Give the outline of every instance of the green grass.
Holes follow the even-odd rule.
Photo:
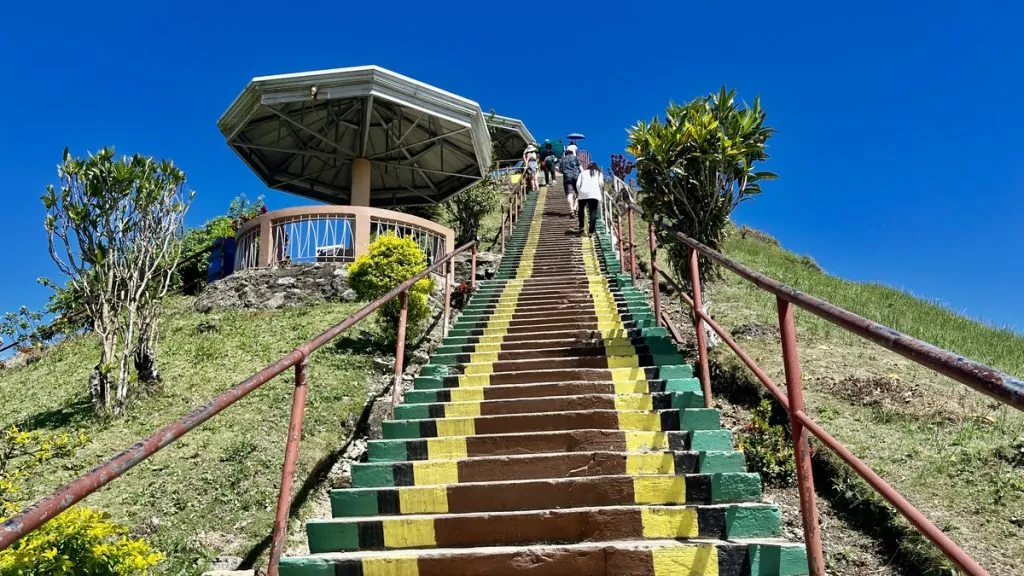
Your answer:
[[[798,309],[796,318],[804,386],[809,412],[829,431],[904,495],[993,574],[1022,574],[1024,549],[1016,544],[1024,525],[1024,451],[1024,417],[1021,413]],[[771,243],[731,234],[723,249],[727,255],[760,272],[858,314],[1016,376],[1024,375],[1024,335],[980,323],[890,286],[850,282],[819,271],[806,257],[795,255]],[[722,277],[706,286],[711,314],[727,330],[749,323],[778,326],[775,298],[726,270]],[[742,339],[738,341],[777,384],[784,381],[778,338]],[[719,366],[735,367],[739,361],[724,344],[713,351],[712,358]],[[649,253],[641,247],[637,256],[649,259]]]
[[[171,297],[161,328],[160,361],[165,381],[162,390],[136,400],[127,418],[105,422],[92,416],[86,393],[87,376],[98,357],[98,344],[90,337],[76,338],[49,350],[39,362],[18,370],[0,372],[0,397],[4,397],[3,425],[18,424],[29,429],[83,429],[91,441],[69,460],[47,467],[30,479],[25,500],[39,498],[233,385],[357,309],[360,304],[331,304],[277,312],[226,312],[209,316],[191,311],[192,298]],[[246,557],[270,532],[278,490],[292,394],[292,373],[286,372],[84,501],[106,512],[146,537],[169,558],[157,568],[156,574],[198,574],[215,553]],[[350,353],[359,347],[329,345],[310,358],[308,401],[296,485],[301,487],[319,462],[344,443],[366,400],[372,357]],[[213,331],[196,330],[203,323],[217,325]]]

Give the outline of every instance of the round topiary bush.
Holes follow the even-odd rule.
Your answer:
[[[411,238],[402,238],[389,233],[379,237],[370,245],[367,253],[359,256],[349,270],[348,283],[362,300],[371,300],[381,297],[403,282],[425,269],[427,265],[426,256]],[[425,278],[416,283],[409,291],[407,325],[407,338],[417,338],[430,312],[427,298],[433,288],[432,280]],[[401,308],[399,298],[394,298],[379,310],[378,323],[381,333],[390,344],[397,339],[397,327]]]

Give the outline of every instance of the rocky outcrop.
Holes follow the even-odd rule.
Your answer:
[[[259,268],[240,271],[207,286],[196,300],[195,307],[200,313],[220,309],[278,309],[326,302],[355,301],[356,293],[347,286],[348,264],[316,263],[277,268]]]
[[[477,253],[477,269],[476,274],[477,280],[483,280],[493,278],[501,259],[501,253],[483,252]],[[455,277],[456,283],[467,282],[470,280],[471,267],[471,254],[467,252],[455,256]]]

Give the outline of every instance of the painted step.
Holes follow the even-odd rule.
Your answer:
[[[422,419],[436,419],[503,415],[591,410],[644,411],[696,408],[704,406],[690,406],[691,397],[669,393],[656,393],[654,394],[597,394],[549,396],[500,400],[489,400],[416,404],[406,403],[395,406],[394,420]]]
[[[454,436],[492,435],[561,430],[600,429],[648,431],[701,430],[720,430],[720,413],[717,409],[692,408],[683,410],[674,409],[655,411],[584,410],[556,412],[469,417],[459,417],[415,420],[387,420],[382,423],[384,439],[432,438]]]
[[[448,388],[428,390],[408,390],[404,396],[404,403],[408,405],[423,404],[434,404],[454,402],[475,402],[585,395],[610,395],[659,394],[670,393],[682,396],[689,396],[688,401],[678,400],[673,407],[680,408],[703,407],[703,397],[698,379],[685,379],[642,381],[619,384],[612,382],[561,382],[480,387],[474,388]]]
[[[419,376],[414,379],[414,389],[462,388],[555,382],[589,381],[612,382],[625,385],[636,384],[643,386],[651,380],[683,378],[692,378],[692,368],[687,365],[675,366],[594,368],[553,369],[542,369],[527,371],[436,376]],[[642,388],[635,391],[641,393],[647,390]]]
[[[773,504],[739,504],[696,506],[625,506],[556,510],[461,514],[410,515],[383,519],[372,517],[317,519],[307,521],[306,528],[310,553],[416,548],[518,545],[647,539],[729,539],[778,537],[781,531],[781,513]]]
[[[368,442],[368,464],[353,464],[354,468],[380,462],[437,460],[441,459],[456,460],[467,458],[600,451],[629,453],[655,451],[734,452],[731,430],[726,429],[662,432],[649,432],[614,430],[573,430],[495,435],[481,435],[466,437],[446,437],[431,439],[372,440]]]
[[[621,338],[586,340],[571,337],[527,342],[501,342],[488,348],[472,344],[440,346],[430,360],[430,365],[466,363],[473,362],[472,353],[498,353],[497,360],[507,360],[550,357],[573,351],[580,353],[595,354],[607,353],[610,349],[624,348],[630,346],[648,353],[668,353],[679,352],[675,343],[666,338]]]
[[[375,552],[327,553],[315,555],[282,558],[279,576],[521,576],[525,574],[540,576],[799,576],[808,574],[804,547],[777,540],[764,540],[738,542],[710,541],[681,542],[669,540],[627,541],[520,547],[487,547]]]
[[[761,498],[760,476],[755,473],[720,473],[716,474],[659,474],[639,476],[615,475],[454,484],[447,485],[375,488],[355,488],[332,490],[330,496],[333,517],[422,514],[454,514],[630,505],[689,505],[758,502]]]
[[[550,370],[609,369],[655,367],[666,364],[675,364],[684,361],[679,353],[654,355],[647,353],[641,353],[632,347],[608,350],[604,355],[572,355],[564,357],[553,357],[503,361],[486,359],[466,364],[456,364],[445,366],[444,375],[475,374],[495,375],[510,372],[522,373]]]

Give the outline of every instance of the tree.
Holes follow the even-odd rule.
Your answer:
[[[17,313],[9,312],[5,313],[0,321],[0,345],[22,343],[22,345],[38,345],[44,341],[44,328],[41,324],[42,318],[42,312],[33,311],[22,305]]]
[[[757,97],[751,106],[735,104],[735,91],[722,87],[718,93],[698,98],[684,105],[669,104],[664,123],[656,117],[648,123],[640,122],[630,130],[628,151],[636,158],[637,179],[640,186],[639,203],[649,218],[662,221],[715,250],[720,250],[732,211],[741,203],[761,193],[760,181],[776,179],[776,174],[757,170],[758,164],[768,159],[767,142],[775,130],[765,124],[766,114]],[[674,271],[688,285],[690,276],[688,247],[680,243],[672,241],[658,228]],[[700,255],[699,266],[702,281],[716,274],[714,262]],[[708,343],[717,343],[717,336],[707,327]],[[709,303],[705,297],[702,305],[707,310]]]
[[[768,159],[766,144],[775,130],[765,124],[766,114],[757,97],[751,106],[737,106],[734,91],[722,87],[718,93],[698,98],[684,105],[669,104],[664,123],[656,117],[648,123],[640,122],[630,130],[628,151],[636,157],[637,180],[640,186],[639,202],[646,214],[665,222],[716,251],[720,249],[731,213],[739,204],[761,193],[760,181],[776,179],[776,174],[757,170],[758,164]],[[670,261],[681,278],[689,278],[689,259],[686,249],[676,242],[668,242]],[[701,256],[700,267],[702,277],[706,278],[715,272],[712,261]]]
[[[42,198],[46,211],[45,226],[48,234],[50,254],[60,271],[68,276],[73,290],[79,293],[85,310],[102,342],[100,359],[89,378],[90,395],[97,410],[119,414],[124,412],[128,397],[131,367],[140,382],[153,383],[160,381],[156,360],[159,311],[180,256],[184,216],[195,193],[185,190],[185,173],[170,161],[137,155],[116,158],[113,148],[104,148],[86,158],[73,157],[65,148],[62,164],[58,166],[59,188],[49,185]]]

